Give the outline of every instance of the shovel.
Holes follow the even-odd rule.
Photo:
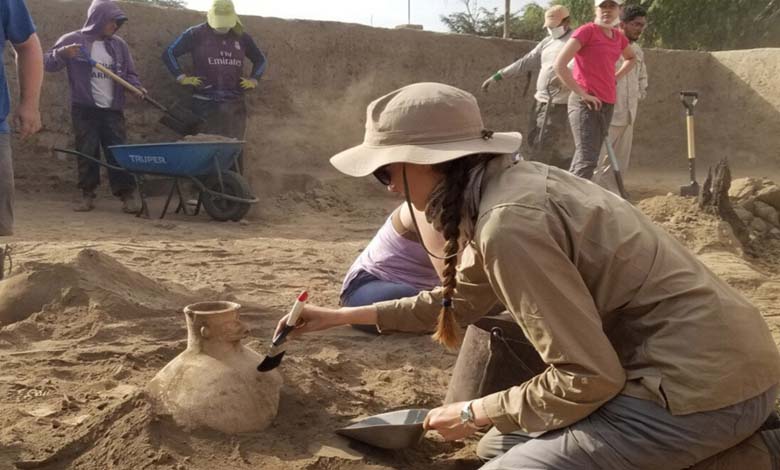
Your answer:
[[[286,351],[279,348],[285,343],[287,335],[295,328],[298,321],[299,316],[308,297],[307,291],[303,291],[296,300],[290,312],[285,325],[273,338],[271,347],[265,358],[257,368],[259,372],[266,372],[274,369],[279,366]]]
[[[619,194],[624,199],[628,200],[628,195],[625,189],[623,180],[618,161],[610,141],[605,119],[602,113],[598,113],[601,123],[602,133],[608,156],[609,157]]]
[[[557,87],[553,89],[551,85],[554,77],[550,77],[546,85],[547,99],[545,110],[543,114],[543,120],[542,125],[533,144],[536,153],[540,152],[542,147],[544,134],[546,130],[549,120],[549,115],[550,109],[553,104],[553,98],[559,94],[561,90]],[[544,164],[553,164],[549,161],[545,161]]]
[[[165,107],[160,103],[150,97],[141,90],[128,82],[101,64],[93,60],[87,52],[82,46],[82,52],[91,65],[119,84],[145,101],[162,111],[164,115],[160,120],[161,123],[176,132],[182,135],[191,135],[197,133],[197,129],[204,123],[203,119],[188,110],[178,106],[175,111]]]
[[[680,98],[686,110],[687,138],[688,158],[690,179],[690,183],[680,187],[680,195],[684,197],[688,196],[695,197],[699,195],[699,185],[696,180],[695,157],[694,118],[694,109],[698,101],[698,92],[692,91],[680,91]]]

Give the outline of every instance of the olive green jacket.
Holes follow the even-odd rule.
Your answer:
[[[543,431],[565,427],[588,415],[619,393],[655,401],[675,415],[718,409],[754,397],[780,381],[780,356],[762,315],[744,297],[713,274],[692,253],[627,202],[592,183],[541,163],[521,162],[513,166],[506,157],[491,160],[485,176],[474,238],[462,252],[453,307],[461,325],[474,322],[500,301],[515,318],[548,366],[544,372],[521,385],[484,397],[487,414],[500,431]],[[417,297],[377,303],[379,329],[418,332],[433,330],[440,306],[441,290],[420,293]]]

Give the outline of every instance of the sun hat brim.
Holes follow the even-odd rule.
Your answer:
[[[411,144],[387,146],[361,144],[338,153],[330,159],[331,164],[339,171],[350,176],[359,177],[367,176],[382,166],[394,163],[407,163],[432,165],[479,153],[510,154],[518,151],[522,142],[522,134],[515,132],[495,132],[490,139],[476,138],[452,142],[428,144]]]
[[[215,29],[226,28],[233,28],[239,25],[240,23],[238,16],[234,13],[223,15],[218,14],[211,10],[207,12],[207,22],[211,28]]]

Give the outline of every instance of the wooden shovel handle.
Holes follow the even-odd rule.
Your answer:
[[[95,63],[93,66],[127,89],[138,96],[164,112],[168,112],[167,108],[147,95],[141,90],[128,82],[101,64]]]
[[[142,91],[119,76],[106,67],[99,63],[95,63],[94,66],[96,68],[127,89],[135,94],[140,97],[144,97],[144,92]]]

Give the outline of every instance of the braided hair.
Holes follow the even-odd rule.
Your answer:
[[[465,193],[469,182],[469,173],[472,168],[487,161],[496,155],[477,154],[442,163],[434,166],[437,171],[444,174],[444,178],[434,190],[425,213],[432,221],[435,228],[441,232],[445,239],[444,253],[445,263],[443,272],[441,309],[438,318],[436,330],[432,336],[434,340],[449,348],[456,348],[460,342],[461,331],[453,312],[453,304],[452,300],[457,284],[456,276],[458,261],[459,243],[461,235],[461,224],[464,212]]]

